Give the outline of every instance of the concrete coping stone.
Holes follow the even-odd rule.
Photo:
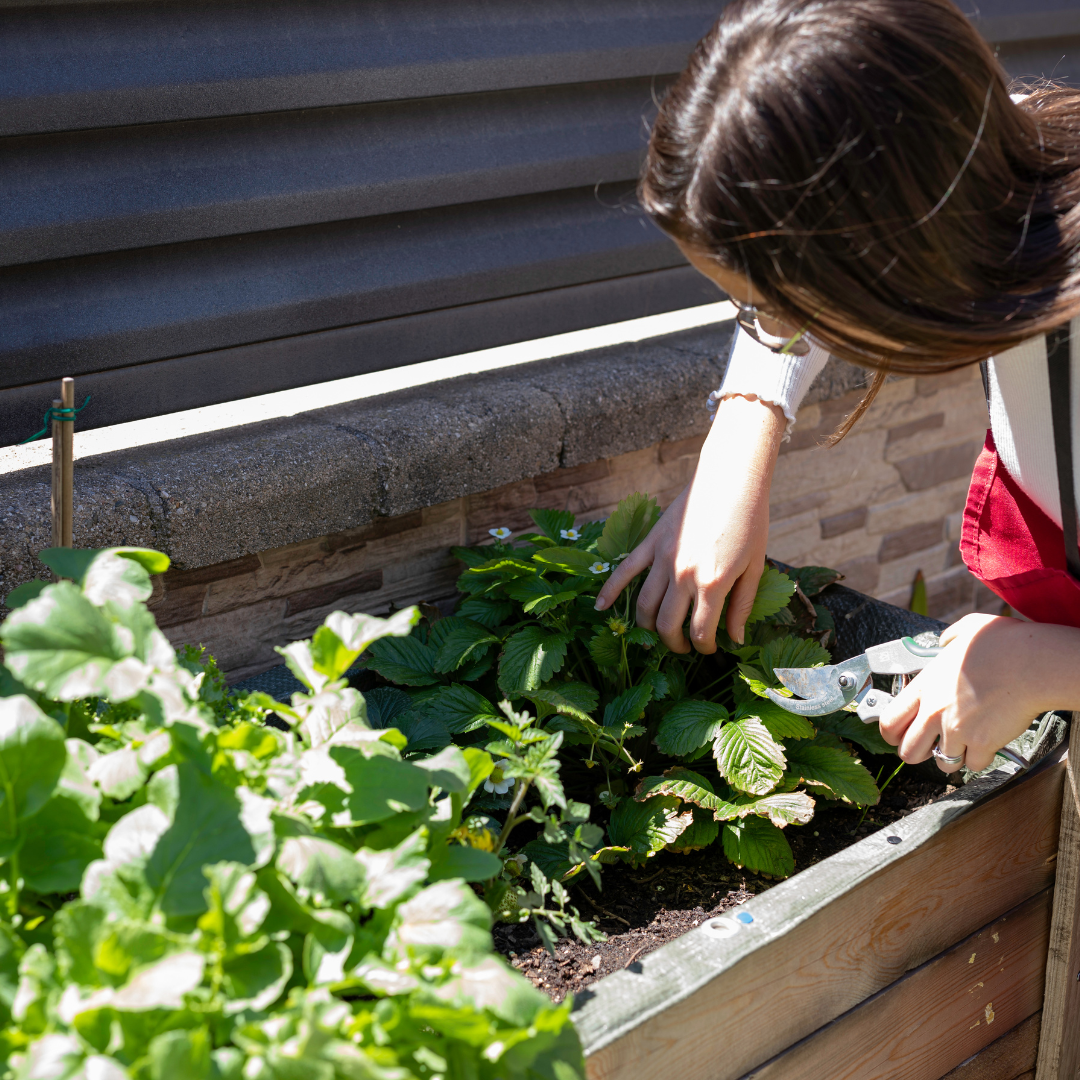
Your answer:
[[[546,473],[701,434],[708,429],[707,395],[721,383],[734,323],[730,319],[669,334],[440,381],[271,420],[78,458],[75,473],[75,546],[145,545],[168,553],[179,570],[204,567],[365,525],[380,517],[399,515]],[[35,555],[50,543],[50,467],[43,464],[0,471],[0,594],[44,572]],[[806,403],[833,399],[864,383],[864,372],[833,358],[816,381]]]

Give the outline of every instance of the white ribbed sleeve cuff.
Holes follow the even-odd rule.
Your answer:
[[[780,407],[788,420],[787,433],[791,430],[799,406],[810,386],[829,358],[829,350],[812,345],[809,353],[803,356],[775,353],[749,336],[738,327],[722,386],[709,397],[712,403],[737,395],[757,399]]]

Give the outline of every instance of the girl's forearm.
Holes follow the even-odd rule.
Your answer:
[[[774,471],[780,444],[787,426],[787,419],[779,406],[736,394],[719,402],[709,434],[702,449],[698,471],[714,477],[721,476],[737,477],[749,486],[768,488]]]
[[[1024,697],[1033,704],[1033,712],[1043,712],[1051,710],[1080,710],[1080,629],[1072,627],[1012,620],[1010,641],[1021,662]]]

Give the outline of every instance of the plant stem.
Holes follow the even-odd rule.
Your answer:
[[[891,781],[900,771],[906,762],[901,761],[885,782],[878,790],[882,793]]]
[[[887,779],[884,784],[879,787],[879,794],[883,792],[888,785],[904,766],[905,762],[901,761],[900,763]],[[859,829],[866,817],[869,809],[869,803],[864,808],[863,813],[858,822],[852,831],[853,833]],[[884,766],[879,770],[878,779],[884,770]]]
[[[528,782],[524,780],[519,780],[511,806],[508,811],[506,820],[501,831],[494,849],[493,854],[498,855],[501,851],[512,830],[518,822],[515,818],[529,786]]]

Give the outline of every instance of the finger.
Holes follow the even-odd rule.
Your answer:
[[[900,745],[910,725],[917,718],[920,702],[918,692],[908,687],[896,697],[881,714],[879,720],[879,729],[883,738],[892,745],[896,746]]]
[[[764,568],[764,558],[752,564],[739,578],[731,589],[726,620],[726,626],[729,636],[740,645],[744,644],[746,621],[752,609],[761,575]]]
[[[691,647],[681,630],[691,603],[691,597],[680,590],[672,581],[667,590],[656,620],[656,630],[664,644],[675,653],[688,653]]]
[[[639,593],[636,606],[636,616],[637,624],[644,629],[655,630],[658,611],[670,586],[670,575],[663,565],[654,564]]]
[[[957,628],[960,623],[952,623],[941,634],[939,640],[939,644],[943,647],[949,644],[956,639],[958,632]]]
[[[967,748],[961,736],[945,728],[938,743],[940,754],[949,758],[960,758],[955,764],[949,764],[936,755],[934,757],[935,762],[940,770],[947,774],[958,771],[965,764]]]
[[[977,773],[990,766],[996,755],[996,749],[980,745],[967,745],[965,755],[964,766],[973,772]]]
[[[718,624],[723,608],[724,595],[717,586],[709,590],[698,589],[690,624],[690,637],[694,647],[700,653],[708,655],[717,652],[716,637]]]
[[[927,760],[931,757],[933,747],[941,735],[941,726],[939,718],[926,715],[921,712],[909,726],[898,748],[899,757],[906,762],[912,764]]]
[[[653,562],[653,545],[646,540],[627,556],[616,568],[598,594],[594,605],[597,610],[605,610],[634,578]]]

